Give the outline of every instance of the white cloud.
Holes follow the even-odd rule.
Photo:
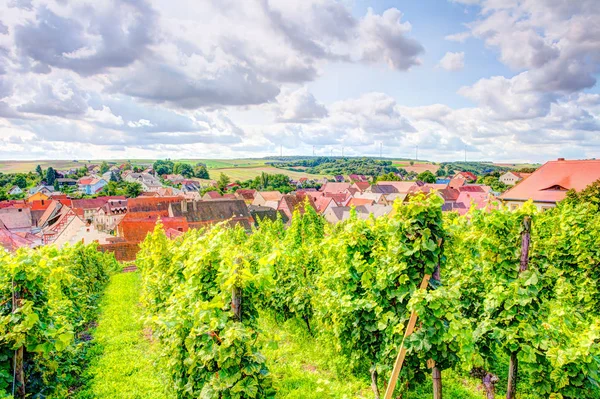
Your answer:
[[[462,43],[472,36],[470,32],[466,31],[467,32],[461,32],[454,34],[448,35],[443,38],[446,40],[453,41]]]
[[[442,58],[439,63],[439,66],[449,71],[456,71],[460,70],[464,68],[464,52],[447,52]]]
[[[280,122],[288,122],[303,123],[312,122],[327,116],[328,114],[326,107],[322,104],[317,102],[314,96],[310,93],[306,87],[304,87],[294,91],[283,93],[278,97],[278,104],[275,108],[276,114],[276,120]]]

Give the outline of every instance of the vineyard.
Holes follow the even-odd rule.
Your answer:
[[[438,196],[416,196],[407,205],[397,206],[393,217],[362,220],[355,215],[341,224],[329,225],[308,206],[304,215],[296,214],[288,228],[280,221],[263,220],[253,233],[220,225],[204,230],[191,230],[175,240],[168,240],[160,226],[142,242],[137,264],[141,274],[141,311],[146,332],[158,352],[156,365],[168,381],[169,398],[248,398],[309,397],[420,398],[424,386],[437,398],[447,394],[448,381],[476,381],[482,390],[466,397],[600,399],[600,215],[597,204],[568,201],[542,214],[529,204],[518,211],[472,211],[465,217],[442,213]],[[86,343],[86,330],[96,315],[96,305],[115,262],[92,247],[77,246],[60,251],[50,248],[0,256],[0,386],[9,395],[23,387],[44,397],[73,397]],[[297,357],[329,359],[331,352],[336,356],[326,373],[339,377],[345,393],[328,386],[301,393],[301,380],[288,378],[291,369],[282,364],[287,350],[282,343],[298,350]],[[291,326],[302,331],[302,345],[283,326]],[[287,333],[283,341],[274,335]]]

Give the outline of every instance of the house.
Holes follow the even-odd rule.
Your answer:
[[[325,193],[342,193],[348,189],[351,185],[351,183],[341,182],[329,182],[320,188],[322,189],[318,190]]]
[[[334,176],[335,183],[336,182],[343,182],[345,181],[344,176],[340,175],[338,175]]]
[[[526,201],[531,200],[541,210],[552,208],[560,201],[565,198],[568,190],[580,191],[600,178],[600,160],[566,160],[560,157],[558,160],[547,162],[528,177],[498,197],[511,209],[517,209]]]
[[[199,182],[195,180],[185,179],[180,182],[181,186],[181,190],[183,193],[194,192],[199,192],[201,186]]]
[[[173,183],[177,183],[185,179],[181,174],[168,174],[163,176],[164,179]]]
[[[60,188],[67,187],[73,187],[77,186],[77,180],[69,178],[57,178],[56,180],[58,185]]]
[[[127,212],[127,199],[109,199],[102,207],[98,209],[94,218],[94,224],[99,231],[104,231],[109,232],[115,230],[117,226],[125,216]]]
[[[366,192],[362,193],[356,193],[353,197],[354,199],[363,200],[368,200],[375,204],[388,205],[390,202],[387,197],[389,195],[398,195],[398,193],[385,194],[377,193],[371,193]],[[358,203],[354,202],[354,205],[358,205]]]
[[[131,218],[127,216],[117,225],[117,236],[129,243],[139,243],[143,241],[149,233],[152,233],[159,219],[165,232],[171,231],[170,235],[174,235],[172,231],[183,233],[190,229],[186,219],[182,217],[177,217],[173,218],[169,217],[135,217]]]
[[[269,207],[249,205],[248,208],[250,214],[254,220],[257,227],[263,219],[267,219],[272,221],[276,221],[279,216],[283,223],[287,223],[289,220],[286,214],[282,211],[273,209]]]
[[[28,197],[27,197],[26,201],[29,202],[44,200],[48,200],[50,197],[51,192],[47,193],[43,192],[45,191],[39,190],[41,191],[38,191]]]
[[[130,173],[125,176],[123,180],[130,182],[135,182],[139,183],[142,187],[142,191],[146,191],[153,192],[158,191],[163,186],[160,180],[151,174],[147,172],[140,173]]]
[[[465,180],[469,182],[474,182],[477,180],[477,176],[471,172],[466,171],[462,171],[457,173],[456,173],[453,179],[461,179]]]
[[[368,178],[364,175],[360,174],[351,174],[348,176],[348,180],[351,182],[368,182]]]
[[[78,189],[85,194],[90,195],[95,194],[101,191],[108,183],[107,181],[102,178],[90,177],[85,177],[78,180]]]
[[[25,232],[23,233],[31,232],[32,228],[32,219],[30,209],[26,207],[24,208],[8,207],[0,209],[0,222],[2,222],[3,226],[12,233]]]
[[[112,235],[97,231],[91,223],[87,223],[80,219],[72,209],[66,206],[59,206],[57,212],[52,215],[52,217],[45,221],[45,226],[42,230],[42,241],[44,245],[48,245],[53,244],[60,248],[67,244],[73,245],[79,242],[86,244],[94,242],[98,242],[104,245]]]
[[[315,206],[316,210],[318,213],[323,214],[327,212],[330,208],[340,206],[340,204],[335,201],[332,197],[320,196],[313,199]]]
[[[259,206],[268,206],[273,207],[273,201],[278,204],[281,199],[283,195],[277,191],[259,191],[255,193],[254,201],[252,201],[252,205]],[[276,210],[277,206],[274,207]]]
[[[355,206],[354,207],[367,205],[371,205],[375,204],[373,199],[363,198],[355,198],[355,197],[350,199],[346,205],[346,206],[351,207]]]
[[[203,200],[212,200],[221,199],[224,197],[217,191],[207,191],[202,197]]]
[[[31,196],[37,193],[42,193],[48,196],[49,196],[55,191],[53,186],[43,185],[39,185],[29,190],[29,195]]]
[[[247,204],[252,204],[256,195],[257,191],[252,189],[238,189],[235,193],[236,198],[244,200]]]
[[[13,252],[22,247],[26,247],[33,248],[39,245],[41,245],[41,241],[36,237],[29,233],[17,233],[11,232],[0,220],[0,248],[4,248],[7,252]]]
[[[384,194],[390,194],[395,193],[408,194],[412,189],[418,185],[416,182],[404,181],[381,181],[376,184],[372,186],[365,190],[365,192],[379,193]]]
[[[477,209],[483,209],[489,206],[493,198],[486,191],[480,190],[482,191],[461,191],[455,203],[463,205],[461,207],[457,207],[457,210],[461,215],[466,213],[473,205]]]
[[[367,181],[354,181],[352,185],[351,184],[350,189],[354,189],[358,192],[362,193],[366,191],[370,187],[370,183]]]
[[[285,213],[287,217],[291,220],[294,212],[297,211],[301,214],[304,214],[305,210],[306,201],[308,201],[308,205],[315,209],[316,209],[314,202],[310,196],[284,195],[279,202],[277,209]]]
[[[23,193],[23,191],[20,187],[15,185],[16,186],[12,186],[8,191],[8,194],[11,195],[18,195]]]
[[[499,181],[503,183],[508,186],[513,186],[515,185],[522,180],[530,176],[532,174],[530,173],[522,173],[518,172],[508,171],[499,177]]]
[[[248,210],[248,208],[243,200],[224,200],[202,201],[194,201],[183,200],[170,203],[168,211],[170,218],[185,218],[190,228],[200,228],[222,222],[227,221],[229,225],[240,225],[248,231],[254,223],[254,221]]]
[[[101,208],[110,200],[125,200],[126,198],[122,196],[106,196],[90,199],[80,199],[72,200],[72,207],[74,211],[81,219],[90,223],[94,222],[94,219],[97,214],[97,211]]]
[[[181,197],[139,197],[137,198],[128,198],[127,203],[128,211],[125,218],[127,219],[132,218],[156,218],[160,217],[163,218],[169,216],[169,203],[181,201]]]
[[[389,205],[360,205],[353,208],[346,206],[347,207],[333,207],[324,214],[325,219],[329,222],[333,224],[349,219],[351,214],[352,209],[354,209],[357,217],[363,219],[368,219],[371,215],[375,218],[388,215],[393,211],[393,207]]]

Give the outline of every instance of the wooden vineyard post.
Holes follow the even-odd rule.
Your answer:
[[[406,349],[404,345],[406,338],[412,334],[417,320],[417,314],[414,310],[411,314],[400,348],[386,391],[384,398],[387,399],[391,399],[396,386],[397,380],[401,370],[406,354]],[[431,275],[426,274],[424,276],[419,289],[424,290],[426,289],[430,279]]]
[[[438,367],[434,366],[432,369],[433,395],[433,399],[442,399],[442,380],[441,371]]]
[[[238,286],[238,282],[236,281],[233,286],[232,291],[231,308],[234,313],[235,319],[239,322],[241,322],[241,318],[242,294],[242,289]],[[234,272],[236,274],[238,274],[238,266],[241,260],[237,259],[236,262],[236,268]]]
[[[13,385],[12,389],[13,395],[18,398],[25,398],[25,386],[24,363],[24,347],[22,346],[15,351],[13,362]],[[20,295],[15,292],[16,285],[13,280],[12,305],[12,313],[16,313],[17,310],[21,303]]]
[[[523,227],[521,245],[520,265],[519,272],[522,273],[528,269],[529,259],[530,236],[531,226],[531,217],[525,216],[523,222]],[[511,352],[510,358],[507,390],[506,397],[508,399],[516,399],[516,391],[518,368],[518,359],[517,357],[518,351]]]

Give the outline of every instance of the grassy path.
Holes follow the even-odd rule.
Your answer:
[[[95,346],[89,355],[92,361],[87,373],[87,385],[75,396],[79,399],[167,399],[173,397],[165,392],[165,379],[154,366],[156,354],[152,345],[144,336],[139,304],[140,282],[139,273],[115,274],[106,290],[101,306],[98,326],[94,334]]]

